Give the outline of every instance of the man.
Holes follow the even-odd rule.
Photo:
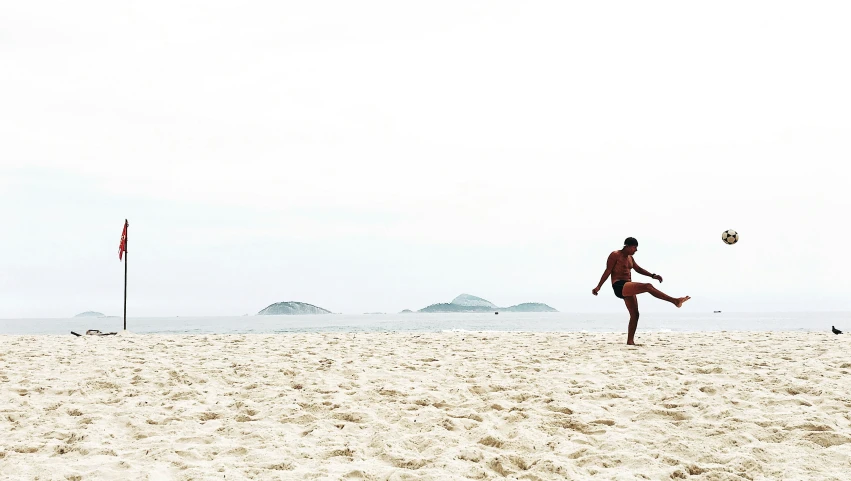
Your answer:
[[[685,301],[689,300],[690,296],[675,298],[669,296],[655,288],[651,283],[639,283],[631,281],[631,270],[633,269],[640,274],[647,276],[662,282],[662,276],[651,273],[642,268],[634,261],[633,256],[638,250],[638,241],[632,237],[627,237],[624,242],[624,247],[618,251],[614,251],[608,256],[606,269],[602,276],[598,286],[591,291],[596,296],[606,279],[611,275],[615,296],[624,300],[630,315],[627,344],[635,345],[634,338],[639,317],[637,294],[648,292],[655,297],[668,301],[679,308]]]

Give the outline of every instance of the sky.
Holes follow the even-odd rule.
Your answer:
[[[841,266],[850,232],[848,182],[851,130],[850,6],[843,2],[717,2],[313,1],[61,1],[3,2],[0,18],[0,318],[69,317],[86,310],[122,315],[125,265],[116,256],[124,219],[129,219],[127,316],[251,315],[275,302],[299,300],[341,313],[413,311],[467,292],[503,306],[539,301],[565,312],[626,312],[606,282],[598,298],[591,294],[604,270],[607,255],[631,235],[640,241],[637,264],[664,277],[663,292],[694,298],[682,308],[691,311],[851,311],[851,278]],[[642,312],[668,312],[675,307],[644,294],[639,301]],[[738,230],[742,240],[729,247],[719,237],[726,228]]]

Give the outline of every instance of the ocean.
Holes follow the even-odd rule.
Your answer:
[[[139,334],[255,334],[329,332],[422,332],[477,331],[562,332],[626,332],[628,313],[515,313],[501,312],[497,315],[490,313],[442,313],[287,315],[276,316],[164,317],[128,317],[127,330]],[[851,312],[688,313],[683,311],[667,313],[643,313],[639,321],[638,333],[649,332],[749,331],[830,331],[832,325],[851,333]],[[87,329],[97,329],[103,332],[114,332],[123,330],[123,319],[119,317],[82,317],[65,319],[0,319],[0,334],[13,335],[52,335],[69,334],[73,331],[83,334]]]

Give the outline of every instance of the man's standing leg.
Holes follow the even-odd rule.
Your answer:
[[[624,296],[624,301],[630,315],[630,318],[628,328],[628,332],[627,345],[635,345],[634,337],[637,327],[639,317],[639,313],[637,300],[637,296]]]

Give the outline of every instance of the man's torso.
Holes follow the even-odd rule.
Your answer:
[[[624,255],[619,251],[615,251],[611,254],[616,257],[616,262],[612,270],[611,277],[612,284],[620,280],[626,280],[627,282],[631,282],[631,271],[634,264],[631,255]]]

